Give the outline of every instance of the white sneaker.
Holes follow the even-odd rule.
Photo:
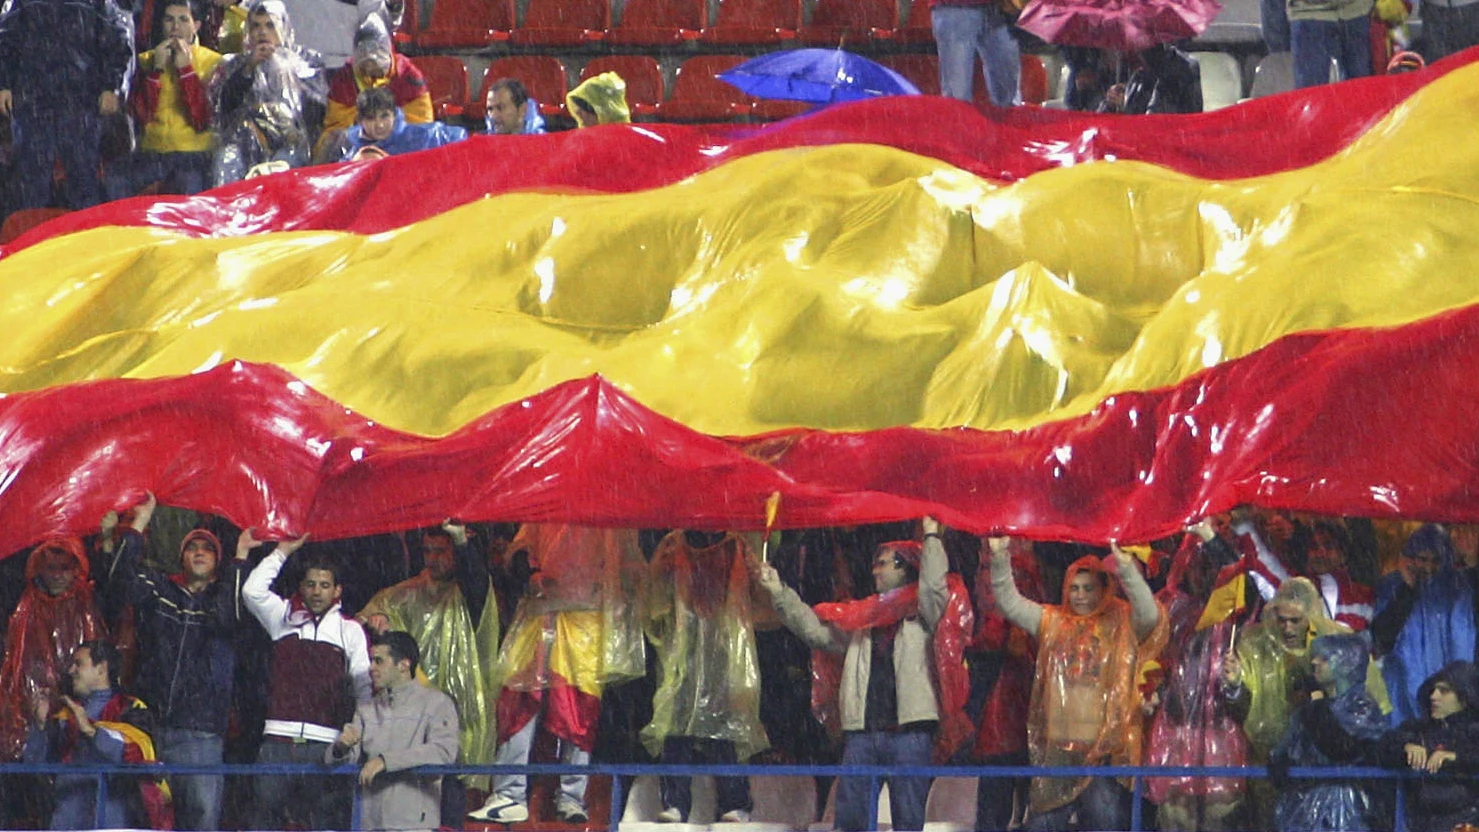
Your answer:
[[[557,817],[561,820],[568,823],[585,823],[588,819],[588,815],[584,807],[579,803],[572,800],[557,800],[555,809]]]
[[[662,810],[656,817],[656,822],[661,823],[681,823],[684,821],[681,811],[675,807],[669,807]]]
[[[737,809],[724,813],[719,819],[720,822],[729,823],[749,823],[751,820],[751,812],[741,809]]]
[[[468,814],[469,819],[489,823],[509,824],[527,821],[529,817],[529,811],[527,805],[516,800],[495,795],[491,795],[482,807]]]

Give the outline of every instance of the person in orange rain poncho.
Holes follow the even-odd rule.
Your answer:
[[[740,763],[770,746],[759,715],[760,677],[753,622],[752,586],[747,565],[752,556],[746,543],[737,536],[678,530],[666,536],[655,551],[643,589],[643,626],[659,657],[661,671],[653,705],[653,718],[640,734],[648,751],[665,763]],[[746,778],[716,778],[716,814],[721,821],[748,821],[752,805]],[[687,822],[692,805],[689,777],[661,777],[662,822]]]
[[[1239,766],[1247,763],[1247,743],[1240,725],[1226,707],[1220,691],[1220,670],[1225,656],[1233,649],[1235,623],[1232,617],[1205,626],[1203,613],[1220,571],[1240,558],[1226,538],[1219,536],[1207,520],[1191,528],[1173,561],[1166,586],[1157,596],[1166,608],[1170,631],[1169,641],[1159,660],[1166,676],[1154,695],[1159,704],[1150,722],[1145,764],[1155,766]],[[1233,828],[1245,788],[1241,778],[1175,777],[1147,779],[1149,798],[1158,805],[1157,823],[1161,830],[1219,830]]]
[[[32,703],[43,699],[54,709],[62,705],[58,686],[68,673],[74,648],[79,644],[106,637],[106,628],[94,601],[88,561],[81,540],[72,536],[53,536],[41,542],[31,553],[25,570],[26,586],[7,629],[3,663],[0,667],[0,761],[19,760],[24,745]]]
[[[499,652],[499,672],[504,682],[497,706],[498,745],[494,762],[500,765],[527,764],[538,726],[559,739],[562,763],[586,765],[595,742],[603,686],[645,675],[645,649],[636,602],[644,566],[636,531],[561,525],[525,524],[507,550],[510,556],[526,551],[533,572]],[[468,816],[480,822],[517,823],[530,818],[525,776],[496,775],[487,802]],[[554,810],[561,821],[581,824],[587,820],[584,798],[587,778],[583,775],[563,775]]]
[[[924,517],[924,542],[900,541],[881,544],[874,555],[873,574],[877,593],[861,600],[807,606],[769,564],[756,566],[757,580],[769,595],[785,626],[813,648],[813,705],[835,701],[845,738],[843,765],[923,766],[948,758],[973,731],[963,709],[969,684],[962,657],[974,623],[968,592],[958,575],[949,574],[939,522]],[[930,778],[891,776],[887,778],[894,830],[922,830]],[[837,785],[836,826],[845,832],[871,829],[868,778],[844,777]],[[824,724],[837,724],[838,719],[821,718]]]
[[[1140,762],[1142,723],[1137,673],[1142,662],[1156,657],[1166,642],[1169,621],[1129,554],[1112,546],[1113,571],[1098,557],[1086,556],[1073,563],[1066,572],[1062,606],[1043,605],[1024,599],[1014,582],[1007,538],[990,539],[992,583],[999,608],[1006,619],[1038,638],[1037,665],[1028,718],[1028,746],[1031,763],[1038,766],[1133,765]],[[1026,828],[1036,830],[1064,829],[1075,811],[1083,828],[1110,830],[1129,828],[1130,791],[1112,777],[1034,778],[1031,789],[1031,815]],[[1116,574],[1128,600],[1118,597]]]

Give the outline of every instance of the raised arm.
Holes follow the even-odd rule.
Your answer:
[[[1159,622],[1161,612],[1147,583],[1134,562],[1134,557],[1112,542],[1112,554],[1117,574],[1131,607],[1131,623],[1138,640],[1142,640],[1149,636]]]
[[[243,604],[261,624],[271,638],[275,639],[281,634],[284,620],[289,609],[289,602],[272,591],[271,586],[281,571],[288,556],[308,540],[306,535],[296,540],[279,542],[275,550],[262,560],[243,583],[241,593]],[[236,559],[245,561],[247,553],[256,541],[249,528],[243,532],[237,548]]]
[[[841,632],[823,623],[795,591],[784,584],[773,566],[767,563],[751,566],[755,570],[755,579],[769,596],[784,626],[812,648],[841,653],[846,651],[847,639]]]
[[[925,517],[922,522],[923,538],[918,591],[919,613],[927,629],[933,632],[944,613],[948,599],[948,590],[946,584],[946,574],[948,570],[948,558],[942,540],[943,526],[932,517]]]
[[[1008,621],[1020,627],[1034,637],[1039,635],[1043,614],[1043,605],[1024,598],[1016,585],[1012,568],[1008,537],[993,537],[988,540],[991,560],[990,567],[992,588],[999,611]]]

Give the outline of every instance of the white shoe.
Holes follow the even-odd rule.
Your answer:
[[[584,807],[579,803],[572,800],[557,800],[555,809],[557,817],[561,820],[568,823],[585,823],[588,819],[588,815]]]
[[[518,801],[493,794],[482,807],[467,814],[472,820],[490,823],[509,824],[527,821],[529,817],[529,811],[527,805]]]
[[[749,823],[751,820],[751,812],[741,809],[737,809],[724,813],[718,820],[724,823]]]
[[[680,810],[675,807],[670,807],[662,810],[656,817],[656,822],[661,823],[683,823],[684,819]]]

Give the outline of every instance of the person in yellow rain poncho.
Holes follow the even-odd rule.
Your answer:
[[[460,763],[485,764],[493,762],[497,742],[494,707],[499,688],[497,669],[499,614],[496,597],[491,593],[486,556],[470,545],[466,527],[449,521],[440,528],[423,531],[421,541],[425,568],[420,574],[375,594],[358,616],[372,632],[406,631],[416,640],[420,653],[419,665],[430,684],[452,698],[460,715]],[[443,825],[459,826],[465,807],[465,792],[458,778],[443,778],[442,799]]]
[[[587,79],[566,95],[567,109],[576,120],[579,127],[588,127],[600,124],[629,123],[631,119],[626,97],[626,83],[616,72],[605,72]]]
[[[562,763],[586,765],[595,742],[603,686],[645,675],[645,647],[637,608],[638,588],[645,567],[635,530],[603,529],[566,525],[526,524],[507,548],[510,557],[526,552],[532,574],[500,650],[498,671],[503,681],[497,707],[499,745],[494,760],[499,765],[527,764],[536,730],[541,726],[559,740]],[[522,774],[493,776],[488,801],[468,816],[480,822],[515,823],[529,819],[526,779]],[[562,822],[581,823],[587,819],[584,801],[586,776],[563,775],[554,810]]]
[[[759,716],[760,676],[753,624],[753,588],[746,562],[752,555],[749,547],[737,536],[678,530],[666,536],[655,551],[643,589],[642,608],[644,630],[658,652],[661,670],[653,705],[653,719],[641,733],[646,748],[664,763],[740,763],[770,746]],[[747,822],[752,805],[746,778],[716,778],[716,814],[721,821]],[[692,803],[689,777],[661,777],[662,822],[687,822]]]
[[[1310,580],[1300,577],[1285,581],[1262,611],[1260,622],[1241,633],[1235,652],[1221,667],[1223,694],[1231,714],[1240,721],[1249,743],[1249,765],[1265,765],[1271,752],[1284,737],[1292,712],[1317,689],[1308,649],[1315,637],[1352,632],[1350,628],[1329,618],[1319,591]],[[1255,828],[1275,829],[1273,814],[1276,796],[1270,781],[1261,778],[1249,780],[1250,805],[1257,814]],[[1385,714],[1390,711],[1390,704],[1380,672],[1372,662],[1367,668],[1366,687]]]
[[[1132,556],[1116,546],[1110,559],[1088,555],[1074,562],[1065,573],[1062,605],[1045,605],[1025,600],[1014,583],[1007,539],[990,539],[992,586],[1002,615],[1038,639],[1037,666],[1029,707],[1027,731],[1030,762],[1038,766],[1134,765],[1140,763],[1142,722],[1137,672],[1142,662],[1158,656],[1169,632],[1168,615],[1151,593]],[[1130,818],[1130,790],[1110,777],[1033,778],[1027,830],[1063,830],[1076,810],[1085,829],[1126,829]]]

